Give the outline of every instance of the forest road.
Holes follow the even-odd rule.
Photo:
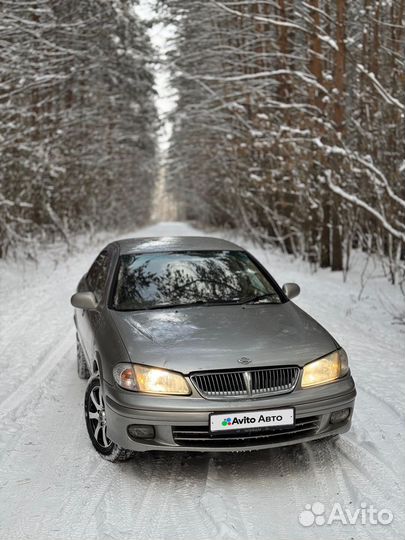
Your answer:
[[[352,431],[335,441],[323,441],[255,452],[217,454],[167,453],[162,452],[139,454],[129,462],[112,464],[101,459],[93,449],[87,436],[83,414],[83,399],[86,383],[76,376],[74,332],[69,298],[78,280],[102,246],[95,246],[59,260],[57,254],[44,252],[44,257],[19,272],[14,262],[1,266],[0,303],[0,538],[5,540],[134,539],[273,539],[303,540],[310,538],[350,539],[379,538],[397,540],[405,537],[403,502],[405,481],[404,409],[404,384],[402,380],[404,337],[401,327],[392,325],[387,314],[378,302],[380,293],[394,303],[395,295],[385,282],[361,302],[356,302],[356,282],[344,284],[339,277],[328,272],[309,273],[307,268],[278,253],[270,253],[253,247],[251,251],[265,264],[279,281],[299,281],[303,291],[296,302],[327,327],[348,350],[358,389],[358,394]],[[337,502],[345,513],[371,507],[392,511],[394,521],[385,525],[358,521],[354,524],[324,523]],[[136,236],[205,234],[184,223],[160,223],[137,231]],[[299,514],[317,501],[318,523],[305,527],[299,520]]]

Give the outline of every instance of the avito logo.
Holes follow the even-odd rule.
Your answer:
[[[240,418],[234,417],[233,419],[229,417],[224,419],[221,424],[225,427],[226,426],[230,426],[235,424],[238,425],[248,424],[252,424],[256,423],[256,419],[246,416],[242,418]],[[258,422],[260,422],[262,418],[259,418]],[[264,422],[264,418],[263,416],[263,420]]]
[[[246,416],[242,418],[233,417],[233,419],[229,417],[223,419],[222,424],[223,427],[234,425],[254,424],[257,422],[258,424],[262,423],[266,424],[274,422],[280,422],[284,419],[282,415],[278,415],[264,416],[262,413],[257,420],[253,417]]]
[[[364,502],[361,502],[360,507],[354,508],[343,507],[339,502],[334,503],[331,511],[327,515],[325,505],[317,500],[315,503],[305,505],[305,510],[301,511],[298,517],[299,523],[305,527],[315,526],[332,525],[335,523],[340,523],[344,525],[352,525],[359,524],[364,525],[368,524],[373,525],[388,525],[393,521],[394,517],[393,513],[388,509],[384,508],[379,510],[372,505],[368,505]]]

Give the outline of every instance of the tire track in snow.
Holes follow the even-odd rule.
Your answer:
[[[130,462],[119,465],[120,473],[100,503],[93,517],[94,528],[113,538],[129,540],[148,538],[153,539],[171,539],[188,540],[192,529],[194,538],[204,540],[215,537],[215,527],[198,505],[199,498],[204,489],[207,466],[207,458],[183,453],[158,453],[156,454],[139,454]],[[118,509],[116,500],[120,501]]]
[[[45,379],[56,369],[69,350],[73,348],[75,331],[71,327],[67,332],[64,337],[55,348],[51,348],[38,368],[29,378],[10,394],[6,399],[1,402],[0,420],[16,409],[31,397],[33,393],[37,393]]]
[[[282,538],[285,530],[284,518],[286,506],[294,503],[295,497],[294,485],[291,478],[292,474],[291,446],[283,450],[277,448],[260,451],[258,457],[253,453],[249,453],[249,460],[243,468],[243,476],[240,489],[236,483],[235,487],[241,494],[240,507],[245,509],[245,521],[250,531],[252,539],[261,538]],[[265,515],[267,519],[263,519]]]
[[[143,496],[143,487],[141,482],[131,474],[133,471],[132,462],[114,463],[115,475],[113,482],[98,506],[93,516],[93,522],[89,524],[89,529],[96,530],[101,538],[105,536],[122,540],[129,540],[135,538],[134,527],[134,521],[136,517],[139,505]]]
[[[60,515],[49,514],[46,509],[47,496],[52,492],[53,498],[70,491],[72,483],[72,473],[76,472],[76,467],[78,451],[82,451],[77,439],[79,431],[76,426],[83,426],[76,421],[79,415],[77,397],[80,391],[71,362],[72,358],[66,357],[68,361],[62,364],[62,368],[50,378],[48,391],[40,395],[40,399],[30,403],[27,413],[18,417],[20,427],[19,436],[16,440],[12,437],[13,447],[1,465],[3,470],[7,470],[10,483],[10,492],[18,501],[18,506],[11,508],[15,514],[8,514],[2,522],[9,538],[13,536],[17,522],[22,538],[60,538],[66,540],[70,527],[65,528],[64,534],[59,532],[58,527]],[[20,479],[22,475],[27,479],[26,490],[19,487]]]
[[[231,473],[230,477],[231,485],[231,489],[234,495],[234,499],[240,516],[240,520],[247,539],[254,538],[253,533],[253,525],[250,518],[246,517],[250,515],[249,508],[249,502],[251,498],[250,490],[246,488],[246,484],[240,472],[240,465],[238,461],[232,461],[231,468],[230,467]],[[237,456],[242,458],[239,453]]]
[[[384,488],[387,478],[387,471],[379,460],[373,460],[370,464],[370,457],[364,449],[357,445],[352,443],[345,437],[330,441],[318,441],[305,445],[312,462],[318,464],[313,469],[313,473],[316,477],[318,483],[323,486],[322,498],[316,499],[325,504],[327,509],[331,510],[333,504],[337,502],[341,504],[343,508],[347,508],[353,511],[359,507],[362,502],[372,504],[378,508],[385,508],[390,495]],[[380,538],[382,529],[376,530],[371,527],[363,527],[360,522],[350,527],[355,533],[355,539]],[[396,527],[393,523],[389,528],[383,528],[384,532],[395,534]],[[392,486],[398,484],[391,475]],[[397,504],[401,504],[398,499]]]
[[[360,453],[360,452],[364,454],[364,463],[367,463],[369,458],[373,461],[377,461],[379,466],[385,467],[392,476],[396,477],[398,473],[395,469],[393,464],[392,455],[385,457],[373,441],[371,436],[366,428],[357,428],[356,430],[352,430],[349,435],[345,437],[345,441]],[[400,458],[399,461],[403,462],[403,452],[401,446],[397,445],[393,438],[389,440],[391,449],[393,443],[396,447],[396,459]],[[399,467],[402,466],[400,462]]]
[[[396,480],[398,472],[402,470],[405,456],[403,441],[403,423],[402,416],[383,399],[371,392],[366,391],[361,387],[358,398],[365,406],[356,408],[352,430],[341,440],[343,448],[343,442],[356,448],[358,452],[364,454],[364,466],[368,465],[370,460],[377,463],[379,468],[385,467],[389,476]],[[396,450],[393,452],[393,445]]]
[[[273,520],[278,524],[277,536],[281,538],[288,538],[291,534],[291,517],[296,524],[297,528],[299,528],[297,516],[308,501],[308,490],[302,490],[300,485],[302,481],[302,476],[307,474],[309,470],[308,465],[314,465],[309,462],[305,463],[305,445],[300,444],[282,448],[277,448],[277,459],[275,463],[275,469],[282,479],[278,484],[283,486],[282,496],[278,498],[278,493],[276,493],[277,505],[277,520]],[[287,510],[291,511],[290,519],[285,522]],[[299,469],[299,476],[297,479],[297,469]]]
[[[331,511],[335,503],[340,503],[343,508],[347,508],[353,510],[360,505],[361,499],[358,488],[349,476],[345,475],[345,470],[338,458],[338,443],[334,440],[320,440],[304,444],[304,446],[311,464],[312,474],[315,479],[315,485],[319,492],[310,497],[309,494],[306,503],[311,504],[318,501],[325,505],[326,515]],[[357,540],[368,539],[373,537],[371,531],[363,527],[352,526],[348,525],[347,533],[353,538]],[[332,538],[342,538],[340,524],[337,525],[331,525],[328,534]],[[302,530],[302,538],[312,537],[313,532],[311,528]],[[304,511],[304,503],[300,509]]]
[[[388,492],[383,485],[388,481],[383,469],[379,469],[369,462],[367,452],[364,459],[360,456],[355,457],[355,450],[359,450],[360,455],[362,451],[362,448],[352,444],[350,440],[346,439],[341,439],[337,444],[337,451],[335,458],[338,462],[341,473],[345,480],[347,486],[351,486],[351,491],[353,498],[351,509],[354,510],[359,507],[362,502],[372,505],[378,509],[386,508],[391,509],[394,503],[396,507],[400,507],[403,500],[403,484],[393,477],[391,477],[391,488]],[[399,516],[394,516],[394,521],[388,526],[381,526],[363,527],[359,524],[356,528],[356,538],[373,538],[378,539],[382,537],[395,540],[399,539],[404,528],[404,524]]]
[[[167,507],[168,499],[173,496],[174,486],[180,465],[179,455],[174,454],[167,456],[159,456],[150,455],[142,456],[139,463],[141,470],[147,465],[146,469],[147,487],[140,504],[137,508],[136,518],[134,521],[134,525],[138,539],[149,539],[163,538],[157,534],[161,518]]]
[[[200,504],[207,515],[215,526],[216,530],[216,538],[239,540],[248,538],[247,531],[240,513],[239,504],[236,497],[229,490],[230,484],[229,473],[229,462],[225,468],[221,463],[224,458],[211,457],[208,464],[207,478],[204,492],[200,500]]]
[[[357,382],[356,385],[357,385],[357,389],[360,390],[376,401],[379,401],[382,405],[388,409],[393,413],[402,421],[404,421],[405,417],[404,413],[400,411],[394,406],[386,400],[385,400],[379,395],[368,388]]]
[[[176,534],[176,538],[183,540],[189,540],[190,536],[190,530],[195,531],[192,538],[204,540],[216,537],[216,527],[212,520],[201,503],[201,499],[204,495],[206,487],[207,478],[211,456],[204,454],[186,453],[182,459],[182,468],[178,480],[175,496],[170,499],[170,504],[169,511],[176,524],[174,530]],[[173,534],[166,538],[171,540]]]
[[[342,462],[344,459],[346,463],[341,465],[341,470],[344,471],[348,469],[346,462],[350,464],[350,469],[352,473],[357,473],[358,477],[363,477],[364,491],[364,496],[373,497],[375,501],[376,499],[385,500],[395,492],[400,498],[403,493],[403,489],[397,473],[393,470],[389,468],[377,457],[360,446],[347,439],[339,441],[338,454]],[[356,489],[359,489],[359,483],[356,483]]]
[[[348,494],[352,496],[344,479],[342,476],[340,468],[336,466],[334,453],[331,448],[334,448],[334,440],[322,440],[305,443],[303,447],[310,465],[311,473],[321,494],[328,500],[332,500],[339,494]]]
[[[77,497],[70,493],[68,508],[65,508],[66,521],[63,525],[62,530],[70,528],[72,532],[69,538],[72,540],[81,540],[85,538],[90,538],[95,536],[106,537],[104,508],[106,499],[116,480],[116,472],[109,462],[104,461],[97,467],[97,471],[88,478],[86,482],[89,486],[88,491],[88,497],[84,500],[82,505],[77,505]],[[80,490],[78,494],[79,498],[83,491]],[[74,522],[74,527],[71,526]],[[71,510],[66,512],[69,508]]]

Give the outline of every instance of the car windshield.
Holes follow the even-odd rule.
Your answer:
[[[114,308],[118,310],[131,310],[186,306],[198,304],[222,304],[252,302],[281,303],[281,298],[271,283],[245,251],[188,251],[186,252],[171,252],[121,255],[114,295]]]

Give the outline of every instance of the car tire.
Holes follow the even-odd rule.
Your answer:
[[[107,438],[107,429],[104,405],[104,399],[102,393],[101,383],[98,373],[89,380],[86,390],[84,402],[85,417],[87,430],[93,446],[102,458],[112,462],[120,462],[125,461],[133,457],[134,452],[123,448]]]
[[[90,371],[89,371],[82,346],[80,342],[77,333],[76,335],[77,357],[77,372],[80,379],[89,379],[90,375]]]

